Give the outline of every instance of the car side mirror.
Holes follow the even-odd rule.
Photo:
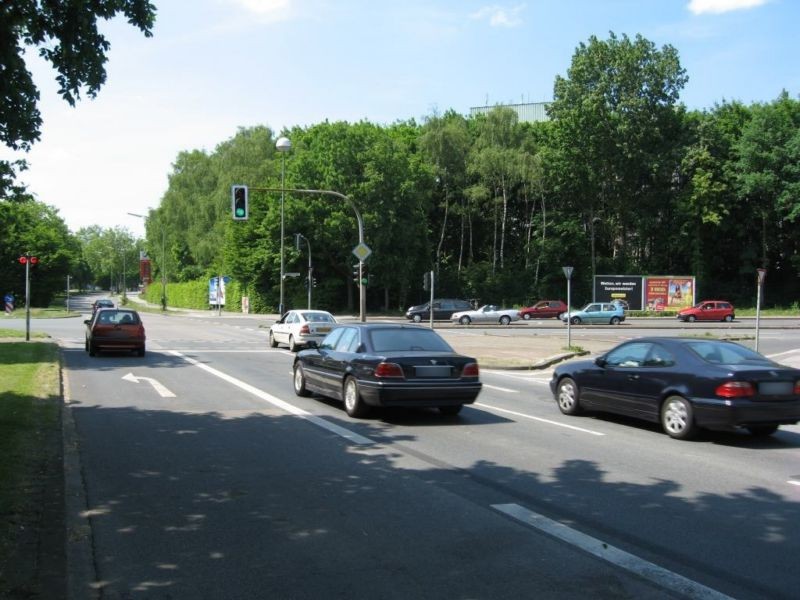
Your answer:
[[[604,356],[600,356],[595,359],[595,364],[599,367],[603,368],[607,365],[607,361]]]
[[[318,345],[317,341],[313,340],[309,340],[306,345],[307,348],[316,349],[318,349]]]
[[[82,322],[84,322],[84,324],[89,325],[91,323],[91,319],[86,319]]]

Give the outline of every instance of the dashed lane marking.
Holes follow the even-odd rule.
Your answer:
[[[475,403],[474,405],[494,411],[502,412],[524,418],[541,422],[597,436],[604,436],[607,434],[557,422],[514,411],[509,410],[494,406],[481,403]]]

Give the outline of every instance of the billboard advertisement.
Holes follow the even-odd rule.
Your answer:
[[[695,278],[688,276],[657,276],[644,278],[645,303],[647,310],[661,311],[666,309],[677,310],[695,305]]]
[[[597,275],[594,280],[594,292],[593,297],[595,302],[609,302],[615,300],[621,300],[627,302],[629,310],[642,310],[643,287],[642,276],[620,275]]]

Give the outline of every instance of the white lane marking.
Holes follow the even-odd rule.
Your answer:
[[[790,355],[788,356],[795,354],[800,353],[800,349],[792,349],[786,351],[767,355],[768,358],[774,359],[785,355]]]
[[[289,413],[302,418],[317,426],[359,445],[373,445],[375,441],[332,423],[280,399],[247,383],[202,363],[177,351],[173,350],[168,353],[180,358],[201,369],[232,384],[266,402]]]
[[[474,406],[478,406],[492,410],[502,412],[529,419],[581,432],[597,436],[605,436],[605,433],[590,430],[538,417],[485,404],[481,403],[475,403]]]
[[[646,579],[664,588],[689,598],[707,600],[732,600],[732,598],[722,593],[606,543],[601,540],[577,531],[563,524],[531,511],[517,504],[491,504],[492,508],[516,520],[576,547],[592,555]]]
[[[510,393],[519,393],[519,391],[517,390],[495,386],[489,384],[483,383],[483,387],[499,391]]]
[[[155,379],[148,377],[136,376],[132,373],[129,373],[122,377],[123,380],[130,381],[134,383],[139,383],[139,381],[147,381],[161,397],[176,397],[176,395]]]

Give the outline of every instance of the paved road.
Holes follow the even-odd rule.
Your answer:
[[[482,370],[485,387],[477,404],[450,420],[433,411],[390,411],[365,421],[351,421],[337,403],[295,397],[290,387],[291,353],[266,348],[266,329],[235,319],[144,315],[150,343],[146,358],[118,355],[89,358],[83,350],[82,324],[76,319],[47,324],[63,345],[67,395],[79,450],[85,506],[72,507],[71,561],[73,598],[88,592],[88,583],[99,583],[103,598],[440,598],[577,597],[638,598],[691,597],[794,598],[799,581],[795,563],[800,551],[799,427],[788,427],[767,441],[730,433],[708,433],[695,442],[675,442],[650,425],[613,417],[567,418],[558,412],[547,389],[548,371]],[[776,330],[776,336],[762,339],[765,353],[782,352],[789,362],[800,359],[798,332]],[[457,330],[451,334],[485,340],[486,332]],[[595,328],[590,335],[602,338],[623,333]]]

